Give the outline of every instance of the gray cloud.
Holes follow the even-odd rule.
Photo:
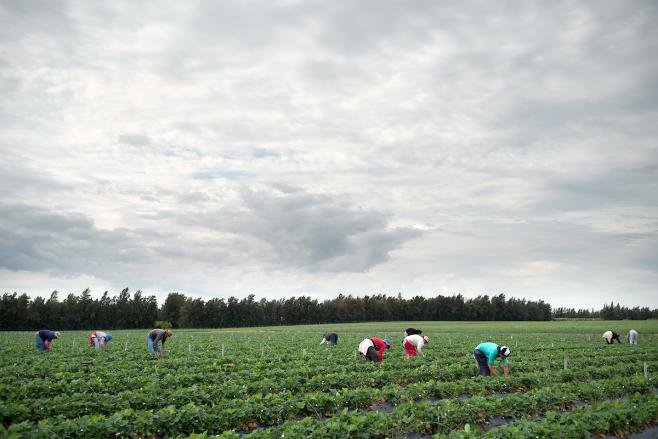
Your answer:
[[[134,146],[147,146],[151,144],[151,140],[148,136],[137,134],[122,134],[118,136],[118,142]]]
[[[259,256],[271,264],[283,267],[292,266],[311,271],[350,272],[366,271],[389,259],[389,253],[407,241],[422,235],[419,230],[402,227],[393,228],[388,226],[388,217],[385,213],[358,209],[334,196],[308,193],[284,186],[282,190],[253,190],[246,188],[242,191],[242,205],[198,217],[193,221],[206,227],[230,232],[242,237],[252,238],[266,244],[266,253]]]
[[[82,214],[52,212],[34,206],[1,204],[0,209],[1,216],[0,225],[1,246],[0,267],[17,270],[56,272],[68,274],[91,274],[106,273],[127,264],[146,261],[150,252],[139,233],[126,230],[104,231],[96,228],[92,220]]]

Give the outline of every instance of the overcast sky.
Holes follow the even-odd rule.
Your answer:
[[[554,306],[599,307],[605,302],[658,307],[658,4],[653,1],[558,2],[316,1],[68,1],[0,0],[0,291],[47,296],[53,290],[78,293],[89,286],[95,295],[127,287],[163,298],[170,290],[204,298],[254,295],[271,298],[307,295],[321,299],[343,294],[463,295],[496,294],[545,300]]]

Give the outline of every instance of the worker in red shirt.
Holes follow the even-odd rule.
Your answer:
[[[366,360],[376,362],[382,362],[384,350],[391,348],[391,340],[387,338],[383,339],[373,337],[371,338],[366,338],[359,344],[358,351],[364,356]]]

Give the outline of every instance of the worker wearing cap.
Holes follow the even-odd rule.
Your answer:
[[[152,329],[147,335],[146,339],[149,352],[154,353],[159,357],[164,351],[164,344],[167,338],[173,335],[173,332],[170,330],[156,329]],[[161,347],[159,344],[161,341]]]
[[[508,358],[511,352],[508,346],[500,346],[492,342],[484,342],[476,346],[473,354],[479,368],[478,375],[488,376],[490,375],[497,376],[498,372],[494,366],[494,362],[498,357],[502,358],[501,363],[505,377],[509,375]]]
[[[320,344],[321,345],[325,343],[332,346],[336,346],[338,341],[338,336],[336,333],[332,332],[325,332],[323,336],[323,338]]]
[[[423,346],[429,342],[429,337],[416,334],[412,334],[405,337],[403,341],[403,345],[405,349],[405,353],[406,357],[414,357],[418,354],[424,355],[422,351]]]
[[[607,344],[613,344],[614,340],[617,340],[618,343],[621,344],[620,338],[620,334],[613,331],[606,331],[602,336],[606,341]]]
[[[108,342],[112,340],[112,335],[101,331],[93,331],[90,336],[89,340],[90,342],[90,346],[94,346],[94,349],[105,348]]]
[[[366,360],[376,362],[383,362],[383,354],[385,349],[389,349],[391,346],[391,340],[387,338],[383,339],[374,337],[370,338],[366,338],[359,344],[358,351],[364,356]]]
[[[36,346],[39,351],[50,351],[52,346],[51,344],[53,339],[59,339],[61,335],[59,332],[55,332],[48,330],[43,329],[35,333],[35,338]]]

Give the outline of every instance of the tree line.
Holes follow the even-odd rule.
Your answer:
[[[651,309],[647,307],[637,307],[629,308],[612,302],[609,304],[604,304],[603,308],[599,310],[579,309],[559,307],[553,310],[553,318],[579,318],[592,319],[615,320],[635,320],[658,319],[658,309]]]
[[[572,311],[577,314],[582,311],[558,307],[558,312],[553,312],[550,305],[541,300],[535,301],[506,297],[502,294],[493,296],[481,295],[474,298],[466,298],[461,295],[426,297],[418,296],[408,299],[397,296],[377,295],[357,297],[341,294],[334,299],[319,301],[306,296],[270,300],[263,298],[257,301],[253,295],[240,299],[234,297],[209,299],[191,298],[179,293],[169,293],[161,307],[154,296],[147,296],[138,290],[132,295],[127,288],[112,297],[107,291],[99,298],[93,298],[88,288],[79,295],[69,294],[61,301],[56,290],[47,299],[40,297],[32,299],[25,294],[3,294],[0,304],[0,330],[31,330],[45,328],[64,330],[88,329],[124,329],[152,327],[156,325],[170,325],[175,328],[214,328],[384,321],[494,321],[544,321],[559,317],[572,317]],[[614,314],[608,313],[608,306],[595,314],[577,316],[592,318],[658,318],[658,310],[635,312],[636,308],[631,309],[610,304]]]

